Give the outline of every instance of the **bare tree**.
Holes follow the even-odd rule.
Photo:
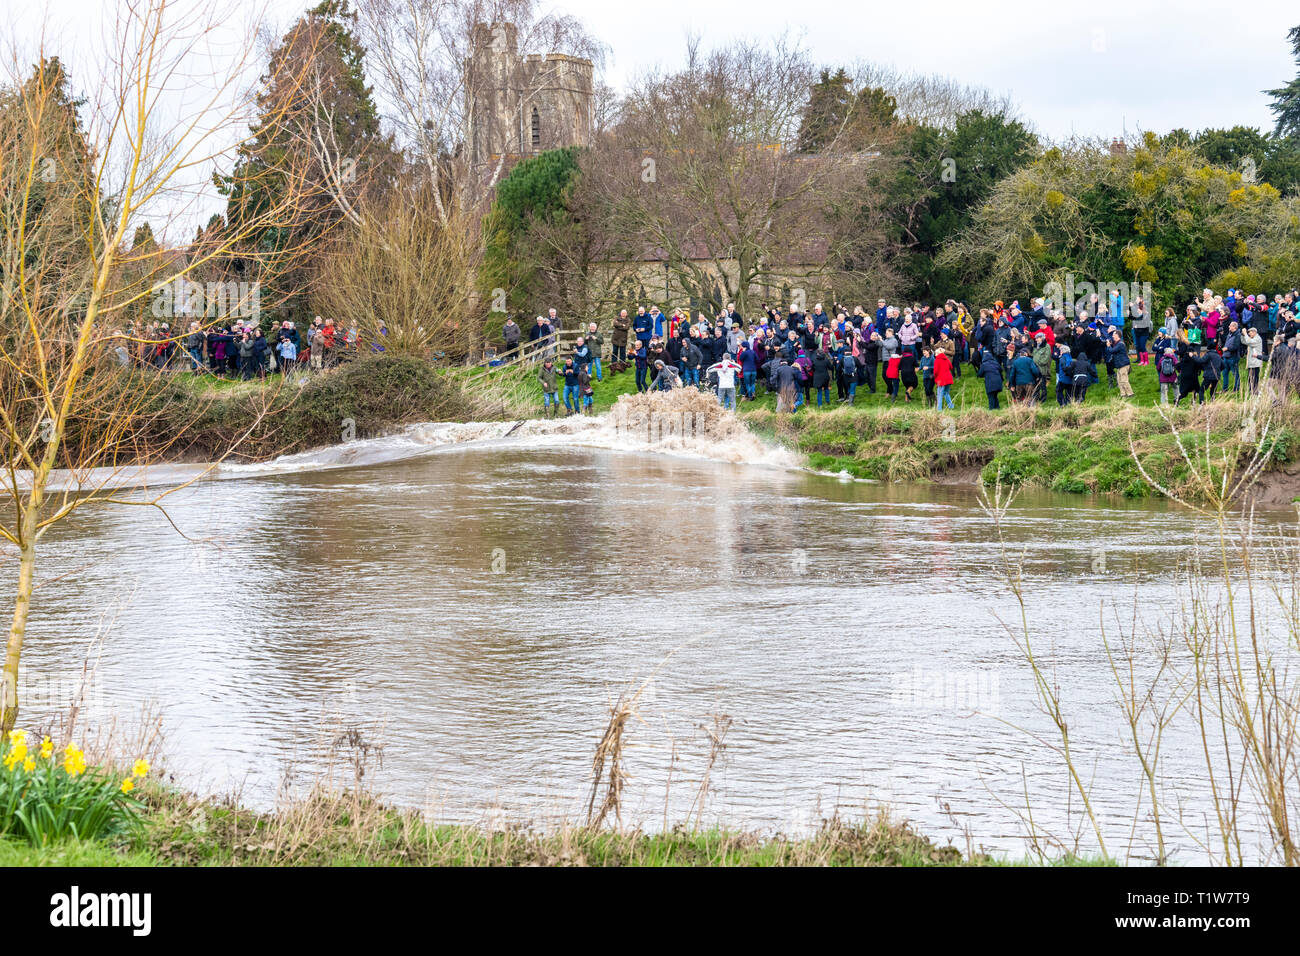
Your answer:
[[[128,342],[142,338],[124,327],[144,302],[158,303],[161,291],[185,288],[184,306],[162,296],[169,314],[186,314],[193,275],[229,257],[237,246],[290,215],[308,189],[294,162],[280,167],[282,191],[236,227],[207,229],[183,254],[160,255],[152,242],[133,242],[148,210],[168,212],[183,224],[194,194],[193,172],[219,165],[247,137],[255,103],[237,91],[248,61],[236,57],[208,88],[196,83],[190,65],[216,60],[219,27],[231,23],[230,11],[214,3],[177,12],[163,0],[122,0],[103,73],[86,81],[97,94],[78,110],[69,110],[62,71],[43,48],[30,77],[19,66],[27,57],[13,52],[11,88],[0,108],[0,143],[7,159],[0,191],[0,283],[0,476],[0,536],[17,549],[18,573],[3,670],[3,731],[12,730],[18,714],[18,672],[34,595],[38,548],[45,534],[78,509],[100,502],[161,508],[166,493],[125,494],[124,465],[146,463],[131,441],[162,379],[154,373],[118,368]],[[178,116],[171,106],[182,89],[194,111]]]
[[[855,85],[860,88],[880,87],[894,98],[899,119],[906,123],[941,128],[951,128],[961,114],[977,109],[992,115],[1002,115],[1012,119],[1018,118],[1014,102],[1006,95],[997,95],[982,87],[970,86],[943,75],[905,72],[870,62],[858,62],[852,70]]]
[[[433,185],[435,209],[444,225],[454,216],[446,197],[453,195],[465,208],[478,208],[503,173],[506,159],[503,154],[485,175],[476,175],[469,167],[465,145],[469,120],[468,105],[496,80],[473,66],[472,51],[477,26],[510,22],[516,29],[520,54],[559,52],[603,63],[604,47],[592,38],[576,18],[543,11],[539,0],[358,0],[359,27],[373,65],[380,98],[389,110],[401,144],[426,171]]]
[[[331,278],[317,289],[312,300],[319,310],[358,328],[363,340],[389,351],[427,356],[436,348],[463,354],[473,345],[466,320],[470,293],[468,264],[474,256],[467,237],[473,233],[460,220],[458,211],[445,225],[434,212],[433,187],[427,182],[411,190],[397,190],[358,206],[358,227],[337,239],[325,260],[325,271]]]
[[[836,264],[850,261],[840,248],[852,238],[838,229],[837,208],[873,201],[865,186],[881,151],[850,145],[848,131],[861,138],[860,116],[848,116],[816,156],[798,153],[798,133],[816,74],[805,51],[780,39],[770,46],[745,41],[705,54],[695,40],[688,43],[686,67],[676,73],[651,72],[636,83],[624,101],[619,122],[584,164],[584,183],[603,200],[609,229],[607,257],[614,260],[662,260],[677,285],[698,297],[713,299],[716,289],[743,312],[755,290],[779,285],[794,276],[831,282],[841,279]],[[890,131],[881,123],[878,139],[883,143]]]

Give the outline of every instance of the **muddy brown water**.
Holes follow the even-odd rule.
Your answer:
[[[1031,734],[1050,736],[1025,665],[1003,625],[1018,623],[1018,607],[1003,578],[994,528],[970,486],[872,484],[788,469],[529,439],[443,446],[413,457],[331,470],[288,470],[202,483],[170,499],[170,517],[198,542],[185,541],[152,509],[88,509],[48,537],[23,676],[73,674],[99,633],[93,710],[98,717],[156,703],[165,719],[167,766],[184,785],[269,807],[291,766],[299,784],[325,765],[320,746],[332,729],[356,726],[385,749],[368,781],[390,799],[454,820],[580,821],[608,705],[627,688],[649,680],[630,728],[624,822],[655,828],[695,817],[714,713],[732,718],[700,820],[738,827],[801,833],[835,810],[854,816],[882,803],[935,837],[1023,855],[1025,788],[1038,825],[1065,836],[1081,826],[1061,762]],[[1084,771],[1121,854],[1140,790],[1101,637],[1101,622],[1159,621],[1178,604],[1174,570],[1206,530],[1199,518],[1167,503],[1023,493],[1006,519],[1011,551],[1023,554],[1031,631],[1054,665]],[[1205,832],[1198,741],[1181,731],[1167,740],[1160,773],[1171,793],[1184,801],[1184,827],[1170,836],[1181,860],[1196,862]],[[58,694],[54,688],[23,715],[31,723]],[[1263,519],[1265,537],[1282,528],[1283,512]]]

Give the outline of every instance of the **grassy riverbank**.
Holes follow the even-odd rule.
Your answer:
[[[1059,408],[1053,398],[1039,407],[1011,406],[1005,393],[1000,410],[988,410],[982,380],[966,372],[953,388],[955,410],[941,413],[926,404],[920,388],[910,402],[889,400],[882,387],[874,394],[860,388],[854,405],[806,406],[794,414],[777,414],[771,393],[740,405],[739,415],[754,432],[806,454],[812,467],[881,481],[994,482],[1000,476],[1003,483],[1074,493],[1114,493],[1136,498],[1157,494],[1141,474],[1134,453],[1150,477],[1179,494],[1198,497],[1192,474],[1169,424],[1158,409],[1159,388],[1154,367],[1132,367],[1133,398],[1123,399],[1103,382],[1091,388],[1084,403]],[[1290,401],[1268,407],[1273,456],[1258,488],[1265,501],[1280,505],[1300,494],[1300,405]],[[1194,438],[1217,449],[1238,445],[1244,414],[1240,398],[1223,397],[1202,407],[1165,410],[1184,435],[1184,446],[1191,452]],[[635,390],[634,373],[629,370],[596,385],[595,410],[608,411],[622,394]]]
[[[475,825],[429,825],[417,814],[346,795],[311,798],[276,814],[259,814],[216,801],[199,799],[152,787],[144,796],[148,807],[137,835],[114,842],[67,842],[39,849],[11,839],[0,839],[0,866],[311,866],[315,865],[480,866],[973,866],[1005,865],[993,856],[934,843],[905,825],[882,816],[858,822],[830,820],[813,836],[795,839],[716,829],[700,830],[679,828],[663,835],[572,826],[541,834],[515,829],[488,829]],[[1096,861],[1070,859],[1066,863],[1088,865]]]
[[[995,411],[976,409],[947,414],[907,409],[840,409],[788,416],[761,409],[743,416],[753,430],[804,452],[813,467],[873,479],[893,481],[923,480],[1012,484],[1075,493],[1116,493],[1135,498],[1158,494],[1140,472],[1138,461],[1150,477],[1181,496],[1199,497],[1192,472],[1171,429],[1157,410],[1117,402],[1099,406],[1018,407]],[[1291,405],[1276,411],[1274,458],[1260,485],[1275,504],[1300,492],[1300,477],[1296,473],[1296,457],[1300,449],[1300,408]],[[1173,413],[1172,419],[1183,433],[1183,445],[1195,456],[1192,441],[1204,442],[1207,432],[1211,447],[1228,449],[1238,442],[1242,418],[1239,409],[1225,402]]]

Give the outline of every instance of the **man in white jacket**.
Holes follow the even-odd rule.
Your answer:
[[[726,353],[721,361],[708,368],[708,374],[716,371],[718,380],[718,391],[719,401],[725,409],[733,409],[735,404],[736,375],[742,371],[741,366],[733,360],[731,353]]]
[[[1246,336],[1243,342],[1246,355],[1246,364],[1248,372],[1249,391],[1253,394],[1258,390],[1259,380],[1263,363],[1263,350],[1264,344],[1256,329],[1252,326],[1246,329]]]

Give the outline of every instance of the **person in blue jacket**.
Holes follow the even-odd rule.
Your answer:
[[[758,356],[751,346],[743,342],[736,358],[737,363],[741,366],[742,374],[742,394],[744,398],[753,401],[756,397],[756,388],[757,374],[759,367]]]
[[[1009,364],[1008,378],[1013,394],[1013,400],[1021,403],[1028,404],[1034,393],[1037,380],[1040,374],[1037,366],[1030,354],[1022,352]]]
[[[639,307],[637,314],[633,321],[632,328],[639,345],[644,346],[648,343],[652,336],[653,332],[653,321],[649,315],[645,312],[644,307]]]
[[[573,357],[576,366],[580,369],[589,367],[592,360],[592,353],[590,348],[585,342],[584,337],[580,337],[576,340]]]
[[[1057,356],[1056,395],[1058,406],[1064,407],[1070,402],[1073,386],[1073,374],[1071,370],[1073,361],[1069,345],[1061,345]]]
[[[635,365],[636,387],[638,392],[645,392],[648,388],[648,354],[647,343],[638,339],[637,346],[632,353],[633,360]]]
[[[1008,326],[1023,334],[1025,331],[1025,318],[1017,303],[1013,303],[1009,311],[1007,322]]]
[[[999,394],[1003,388],[1003,377],[1001,365],[996,357],[988,350],[984,350],[981,354],[981,358],[978,373],[983,379],[988,400],[988,406],[991,411],[999,408]]]
[[[574,414],[580,410],[579,379],[578,369],[572,357],[565,359],[565,365],[562,370],[565,382],[563,392],[563,399],[567,414]]]

